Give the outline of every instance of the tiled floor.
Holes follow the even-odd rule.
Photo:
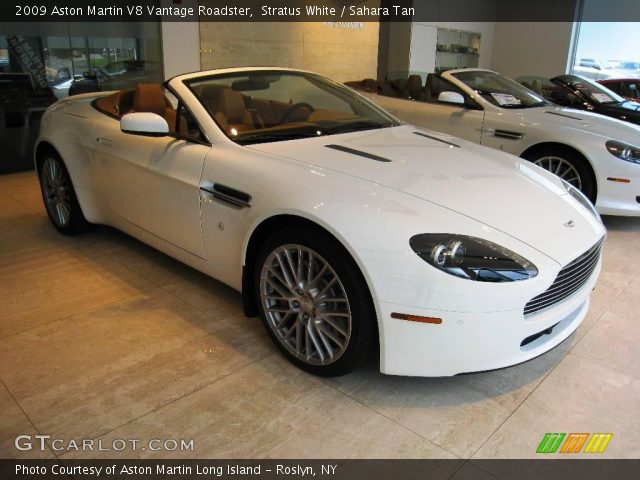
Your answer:
[[[195,451],[163,453],[125,450],[117,457],[190,456],[202,458],[333,458],[531,458],[544,432],[614,432],[605,457],[639,458],[640,448],[640,219],[605,218],[609,232],[602,276],[593,295],[590,313],[576,333],[559,347],[534,361],[500,371],[442,379],[401,378],[380,375],[373,365],[345,377],[321,381],[292,367],[275,351],[258,320],[243,317],[238,293],[113,230],[102,228],[72,239],[57,234],[46,219],[33,172],[0,177],[0,457],[28,455],[13,448],[14,436],[38,432],[65,439],[101,439],[108,445],[116,438],[174,438],[194,440]],[[36,456],[79,456],[75,453],[48,449]],[[83,456],[100,456],[98,451]]]

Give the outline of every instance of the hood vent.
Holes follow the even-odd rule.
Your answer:
[[[582,121],[583,119],[573,116],[557,112],[547,111],[545,113],[553,115],[560,116],[565,118],[569,118],[575,120]]]
[[[383,162],[392,162],[389,159],[373,154],[354,149],[340,145],[334,144],[324,145],[328,148],[359,156],[371,159],[376,161]]]
[[[452,143],[437,137],[425,134],[420,132],[414,132],[416,131],[412,132],[416,135],[430,139],[451,146],[458,148],[460,147],[459,145]]]

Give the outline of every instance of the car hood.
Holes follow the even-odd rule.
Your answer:
[[[335,171],[399,191],[456,212],[509,235],[525,243],[564,265],[597,242],[604,234],[604,228],[592,214],[572,200],[558,179],[545,171],[513,156],[416,127],[403,126],[309,139],[257,144],[247,147],[258,151],[300,161],[306,164]],[[573,220],[572,228],[564,225]]]
[[[640,146],[640,126],[592,112],[561,107],[548,106],[509,111],[518,116],[517,122],[523,125],[543,127],[549,130],[561,131],[563,129],[567,129],[584,132],[602,137],[604,141],[611,140],[617,140]]]

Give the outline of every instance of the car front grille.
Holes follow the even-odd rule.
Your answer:
[[[561,270],[552,285],[544,292],[531,299],[525,306],[524,311],[524,316],[529,315],[549,307],[560,302],[580,289],[586,283],[593,272],[599,260],[604,238],[586,252],[570,263]]]

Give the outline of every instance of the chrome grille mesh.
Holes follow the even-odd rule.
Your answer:
[[[537,312],[553,305],[563,300],[580,289],[586,283],[593,272],[598,262],[603,242],[601,239],[597,244],[562,269],[551,286],[544,292],[531,299],[525,306],[524,311],[524,316]]]

